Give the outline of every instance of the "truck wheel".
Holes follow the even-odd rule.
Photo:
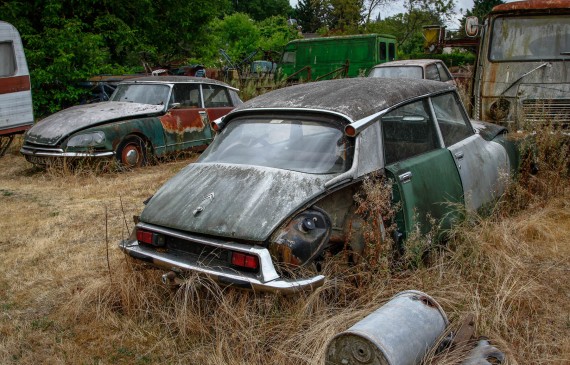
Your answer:
[[[139,167],[143,166],[147,164],[147,160],[148,144],[139,136],[132,135],[126,137],[119,145],[116,151],[116,157],[119,163],[128,168],[132,168]]]

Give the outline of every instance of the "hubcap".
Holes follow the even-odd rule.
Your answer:
[[[138,162],[139,158],[139,154],[138,150],[134,147],[130,146],[131,147],[127,149],[124,154],[124,162],[130,166],[136,166]]]

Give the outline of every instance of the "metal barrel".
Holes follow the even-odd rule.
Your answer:
[[[438,303],[428,295],[420,291],[411,290],[398,293],[388,302],[344,332],[338,334],[328,343],[325,360],[325,365],[357,365],[370,364],[393,365],[407,365],[418,364],[444,331],[448,324],[447,316]]]

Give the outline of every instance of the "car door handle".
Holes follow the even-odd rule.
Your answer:
[[[457,160],[458,158],[458,160],[463,158],[464,157],[464,153],[463,151],[459,151],[454,154],[454,155]]]
[[[412,178],[413,175],[412,172],[409,171],[399,175],[399,181],[404,184],[410,182]]]

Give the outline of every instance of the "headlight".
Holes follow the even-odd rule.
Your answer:
[[[497,121],[503,120],[508,117],[510,108],[510,103],[506,98],[501,98],[496,101],[492,103],[489,109],[489,116],[492,120]]]
[[[319,209],[315,208],[304,211],[293,218],[290,222],[279,229],[273,236],[269,246],[269,250],[276,261],[287,265],[300,266],[309,263],[319,256],[323,251],[328,241],[331,231],[331,223],[328,215]]]
[[[70,138],[67,144],[67,147],[87,147],[99,145],[105,142],[105,133],[98,131],[100,132],[96,132],[90,133],[77,135]]]

